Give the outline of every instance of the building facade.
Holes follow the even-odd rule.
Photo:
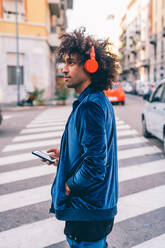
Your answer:
[[[121,68],[122,66],[121,80],[127,80],[133,82],[139,80],[143,82],[148,81],[154,83],[160,80],[165,76],[164,71],[165,59],[164,61],[165,51],[165,41],[164,37],[165,23],[165,0],[132,0],[128,6],[125,14],[121,22],[121,28],[122,32],[120,37],[121,45],[120,51],[121,55]]]
[[[0,87],[2,90],[3,98],[3,102],[13,102],[17,101],[18,95],[18,80],[17,75],[19,75],[20,90],[20,100],[24,98],[27,92],[33,91],[35,87],[40,89],[44,89],[44,98],[47,99],[54,97],[56,72],[56,62],[55,51],[59,43],[59,35],[66,30],[67,23],[66,16],[66,12],[67,8],[72,8],[72,1],[62,0],[0,0],[0,76]],[[16,72],[16,68],[19,69],[19,74]],[[18,13],[16,22],[16,12]]]

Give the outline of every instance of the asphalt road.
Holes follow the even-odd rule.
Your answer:
[[[50,188],[55,176],[56,168],[52,167],[45,167],[36,159],[31,155],[31,150],[38,149],[44,150],[55,144],[59,145],[62,130],[69,114],[71,110],[71,106],[64,107],[49,107],[19,108],[3,109],[4,119],[3,123],[0,127],[0,232],[0,248],[31,248],[66,248],[68,247],[63,234],[63,222],[59,222],[49,214],[50,200]],[[165,157],[162,152],[162,143],[153,138],[149,140],[141,138],[141,115],[145,103],[141,97],[131,95],[127,95],[126,106],[116,105],[114,107],[117,118],[118,138],[119,182],[119,200],[118,213],[113,231],[108,237],[108,242],[111,248],[164,248],[165,240],[164,234],[165,226],[165,202],[164,198],[165,188],[164,182],[165,172],[164,166],[165,162]],[[155,246],[155,238],[157,242]]]

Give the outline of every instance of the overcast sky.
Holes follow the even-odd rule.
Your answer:
[[[125,8],[130,1],[131,0],[73,0],[73,10],[69,10],[67,11],[68,23],[68,27],[67,31],[71,31],[81,26],[85,26],[87,31],[87,33],[89,33],[96,36],[96,38],[105,38],[110,37],[111,40],[117,45],[118,45],[117,41],[118,39],[117,38],[119,34],[119,21],[121,20],[121,16],[123,16]],[[113,20],[112,16],[116,16]]]

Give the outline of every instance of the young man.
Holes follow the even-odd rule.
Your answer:
[[[61,37],[61,44],[58,51],[59,59],[63,61],[65,65],[63,69],[65,83],[68,88],[74,88],[79,96],[77,100],[73,103],[73,109],[67,122],[61,142],[60,151],[56,148],[51,148],[47,151],[52,156],[57,157],[59,161],[55,164],[58,168],[55,180],[52,187],[52,201],[51,212],[55,213],[57,219],[66,221],[64,233],[65,233],[70,247],[79,248],[104,248],[108,247],[106,241],[106,237],[111,231],[113,226],[114,218],[117,212],[118,188],[117,148],[116,135],[116,128],[114,112],[111,104],[103,91],[109,87],[111,87],[117,73],[118,65],[116,57],[108,48],[107,40],[102,42],[94,39],[90,36],[85,36],[84,31],[80,29],[70,33],[63,34]],[[92,50],[92,59],[97,61],[98,67],[97,72],[92,72],[84,67],[85,63],[89,58]]]

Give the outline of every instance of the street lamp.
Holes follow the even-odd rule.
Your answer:
[[[18,0],[15,0],[15,4],[16,16],[16,76],[17,92],[17,105],[20,105],[20,73],[19,58],[19,31],[18,16]]]

